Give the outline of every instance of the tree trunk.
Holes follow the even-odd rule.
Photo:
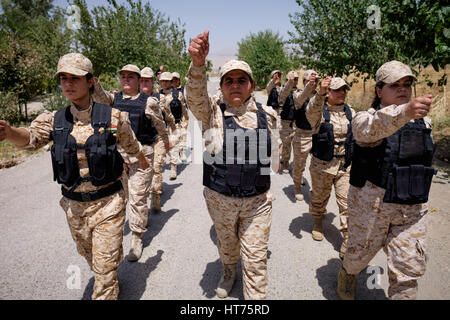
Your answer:
[[[25,110],[25,120],[28,121],[28,112],[27,108],[27,104],[26,100],[24,104]]]

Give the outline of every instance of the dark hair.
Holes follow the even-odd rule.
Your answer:
[[[376,88],[382,89],[384,87],[385,83],[381,81],[380,81],[376,83],[375,90],[375,96],[371,106],[371,108],[378,109],[381,103],[381,100],[378,95],[377,92]]]
[[[89,74],[86,74],[86,80],[88,81],[93,78],[93,75],[91,73],[87,73]],[[95,84],[93,84],[89,89],[90,94],[93,94],[95,89]]]

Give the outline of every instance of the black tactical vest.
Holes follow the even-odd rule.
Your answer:
[[[335,157],[345,157],[344,170],[351,164],[354,145],[351,122],[352,120],[352,115],[350,107],[345,104],[344,109],[347,118],[349,122],[347,132],[346,141],[340,143],[336,142],[334,136],[334,128],[330,121],[330,113],[327,108],[327,104],[323,106],[323,115],[325,122],[321,123],[318,133],[312,135],[312,146],[311,153],[317,158],[324,161],[331,161]],[[342,145],[343,143],[345,147],[345,155],[334,155],[335,145]]]
[[[355,145],[352,168],[350,174],[350,184],[356,187],[363,187],[367,180],[379,187],[386,189],[383,201],[387,203],[408,204],[418,204],[427,202],[433,175],[437,173],[435,169],[431,167],[435,148],[431,135],[431,129],[427,128],[423,119],[417,119],[413,122],[409,122],[394,134],[384,139],[381,145],[372,148]]]
[[[111,124],[111,107],[102,104],[94,103],[92,107],[91,124],[94,130],[94,134],[89,137],[84,145],[77,144],[75,138],[70,134],[73,128],[73,116],[68,107],[58,111],[55,115],[53,129],[51,133],[51,138],[54,142],[51,152],[54,180],[58,182],[72,188],[69,192],[64,188],[62,188],[64,195],[72,199],[80,201],[92,201],[99,198],[99,194],[106,196],[119,190],[123,187],[118,180],[122,174],[123,168],[123,160],[116,147],[116,139],[109,129]],[[118,182],[107,190],[101,189],[93,195],[76,193],[73,192],[80,183],[89,181],[95,186],[102,186],[115,181]],[[85,151],[89,169],[89,177],[80,177],[80,172],[77,154],[77,150],[83,150]],[[73,199],[72,195],[77,196]],[[81,197],[82,194],[83,199],[76,197]],[[110,193],[106,194],[109,189]]]
[[[145,113],[146,106],[149,96],[141,92],[137,99],[132,100],[123,98],[123,93],[119,92],[114,95],[113,107],[118,109],[129,113],[129,118],[133,131],[135,134],[138,141],[145,145],[149,145],[153,144],[156,140],[158,133],[156,129],[153,124],[151,119],[148,119]]]
[[[293,93],[291,92],[286,99],[286,100],[282,108],[282,112],[281,112],[280,116],[282,120],[286,120],[293,121],[295,117],[295,105],[293,95]]]
[[[261,105],[257,103],[258,110],[257,113],[258,129],[249,129],[238,126],[232,116],[224,116],[226,105],[222,103],[221,108],[223,117],[224,139],[222,151],[216,155],[210,155],[206,150],[204,154],[203,175],[203,185],[217,192],[227,196],[236,197],[249,197],[264,193],[270,189],[270,169],[271,141],[267,118],[263,110]],[[234,150],[229,150],[232,145]]]
[[[180,100],[179,99],[179,92],[176,88],[172,89],[172,98],[173,98],[169,105],[170,107],[171,112],[173,115],[175,119],[175,123],[179,123],[181,121],[182,115],[182,104]]]
[[[310,100],[310,98],[308,98],[304,103],[301,108],[295,110],[294,116],[295,118],[296,127],[305,130],[312,130],[312,128],[306,117],[306,108]]]
[[[267,106],[271,106],[274,109],[279,109],[280,107],[278,100],[279,96],[276,85],[274,85],[268,97],[267,104]]]

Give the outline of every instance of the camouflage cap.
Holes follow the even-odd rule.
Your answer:
[[[336,90],[342,88],[340,87],[346,86],[347,90],[350,90],[350,86],[347,84],[345,80],[339,77],[336,77],[332,78],[329,88],[332,90]]]
[[[136,65],[130,64],[126,65],[120,70],[116,72],[119,73],[123,71],[126,71],[133,72],[141,76],[141,72],[139,68]]]
[[[289,80],[289,76],[292,72],[294,74],[294,78],[299,78],[299,76],[297,72],[295,71],[289,71],[286,76],[286,80]]]
[[[93,69],[91,61],[83,55],[79,53],[70,53],[61,57],[58,62],[57,71],[55,74],[56,77],[60,73],[68,73],[77,76],[84,76],[89,73],[93,75]]]
[[[173,72],[172,75],[173,78],[176,78],[181,79],[180,74],[177,72]]]
[[[173,73],[167,72],[163,72],[161,75],[159,80],[162,81],[171,81],[173,77],[172,74]]]
[[[413,74],[409,66],[406,65],[401,62],[393,60],[384,64],[377,70],[376,75],[376,82],[382,82],[388,84],[393,83],[399,80],[404,77],[408,76],[412,77],[417,82],[417,78]]]
[[[310,69],[308,70],[303,73],[302,80],[305,81],[309,81],[309,79],[312,73],[316,73],[316,74],[318,73],[314,70],[312,69]]]
[[[152,69],[148,67],[144,67],[146,68],[143,68],[140,72],[142,78],[152,78],[154,77],[154,73]]]
[[[271,78],[277,73],[283,74],[282,73],[280,70],[275,70],[271,72],[270,77]]]
[[[252,71],[250,67],[246,62],[238,60],[230,60],[223,65],[220,72],[220,79],[229,72],[235,70],[240,70],[246,73],[247,73],[251,80],[252,82],[253,80],[253,75]]]

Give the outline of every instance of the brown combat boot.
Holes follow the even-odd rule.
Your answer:
[[[339,256],[342,261],[343,259],[347,249],[348,236],[348,232],[346,231],[344,232],[343,233],[343,241],[341,245],[340,250]]]
[[[340,299],[343,300],[354,300],[355,298],[356,276],[354,275],[348,274],[344,268],[341,268],[341,269],[338,274],[338,278],[337,293]]]
[[[161,209],[160,204],[160,194],[154,193],[152,193],[151,196],[151,211],[152,209],[154,213],[158,213]]]
[[[170,180],[176,180],[177,176],[177,165],[175,164],[171,164]]]
[[[289,162],[287,161],[285,162],[283,162],[283,170],[282,172],[286,174],[289,174]]]
[[[234,284],[236,280],[237,274],[237,264],[223,264],[223,269],[222,276],[219,283],[218,287],[216,290],[217,296],[220,298],[226,298],[231,291]]]
[[[128,261],[133,262],[138,261],[140,258],[142,254],[143,247],[142,238],[142,234],[137,234],[139,233],[132,232],[131,240],[130,249],[129,253],[127,257]]]
[[[323,226],[322,224],[323,218],[320,214],[320,216],[313,215],[314,224],[312,232],[312,238],[317,241],[322,241],[324,237],[323,234]]]

